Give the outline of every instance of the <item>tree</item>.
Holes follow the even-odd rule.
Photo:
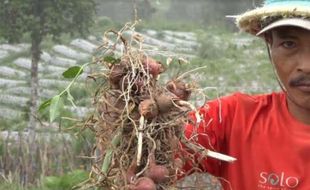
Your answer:
[[[0,0],[0,37],[4,38],[10,43],[20,42],[24,34],[29,34],[31,41],[31,54],[32,58],[31,67],[31,79],[30,83],[31,89],[29,121],[28,127],[29,133],[29,139],[32,139],[30,145],[32,145],[35,135],[37,109],[38,105],[38,63],[40,59],[41,51],[41,44],[45,37],[50,36],[55,40],[59,40],[62,34],[67,33],[85,35],[93,22],[93,18],[95,11],[95,5],[94,0],[14,0]]]
[[[40,44],[46,36],[51,35],[54,40],[59,40],[60,34],[68,33],[73,34],[78,33],[83,35],[87,33],[90,25],[92,24],[95,7],[94,1],[72,0],[0,0],[0,36],[8,40],[9,43],[19,42],[25,33],[29,33],[31,40],[31,53],[32,57],[31,72],[31,93],[29,127],[34,126],[34,117],[36,114],[38,95],[37,91],[38,87],[38,62],[40,59],[41,49]]]

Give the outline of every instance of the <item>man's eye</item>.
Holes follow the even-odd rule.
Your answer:
[[[282,43],[282,45],[284,48],[291,49],[296,47],[296,43],[293,41],[286,41]]]

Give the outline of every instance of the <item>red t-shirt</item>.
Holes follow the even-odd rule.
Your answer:
[[[298,121],[289,113],[286,102],[286,95],[283,93],[275,93],[264,95],[255,95],[255,96],[236,93],[236,94],[208,102],[205,106],[200,109],[203,120],[197,129],[199,133],[198,142],[205,147],[237,158],[237,162],[229,163],[209,158],[200,162],[202,169],[216,176],[226,179],[230,182],[228,183],[221,179],[224,190],[310,190],[310,126],[304,124]],[[193,126],[187,126],[185,133],[188,138],[190,136]]]

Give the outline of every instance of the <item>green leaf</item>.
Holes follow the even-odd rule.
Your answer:
[[[112,56],[106,56],[105,58],[104,56],[104,61],[110,63],[114,64],[120,62],[120,59],[117,59]]]
[[[52,99],[53,98],[51,98],[47,100],[42,103],[41,104],[39,107],[38,111],[41,112],[46,108],[49,106],[50,106]]]
[[[62,75],[66,78],[73,78],[83,73],[83,68],[79,66],[75,66],[71,67],[64,72],[63,73]]]
[[[61,96],[59,95],[57,95],[53,97],[51,101],[50,108],[50,114],[49,112],[50,118],[50,122],[53,122],[60,114],[60,109],[62,104],[61,101]]]

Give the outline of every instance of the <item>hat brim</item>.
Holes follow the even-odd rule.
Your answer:
[[[290,26],[299,27],[308,30],[310,30],[310,20],[303,19],[299,18],[290,18],[286,19],[282,19],[274,22],[269,25],[268,25],[256,34],[256,36],[259,36],[266,32],[279,27],[284,26]]]
[[[241,30],[249,33],[255,35],[260,31],[262,30],[262,24],[261,24],[263,20],[269,17],[281,17],[285,19],[286,18],[310,18],[310,6],[272,6],[268,7],[267,5],[267,7],[263,7],[252,10],[245,13],[236,17],[236,21],[238,26]]]

